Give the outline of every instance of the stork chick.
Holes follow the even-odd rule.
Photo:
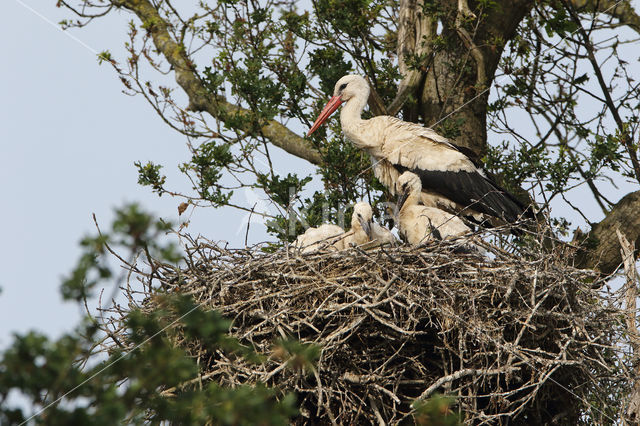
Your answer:
[[[395,244],[396,240],[392,233],[386,228],[373,221],[373,212],[371,206],[365,202],[357,202],[354,207],[351,224],[351,229],[347,234],[345,241],[345,249],[353,245],[361,246],[365,245],[367,249],[379,246],[385,244]]]
[[[339,226],[331,224],[324,224],[314,228],[309,228],[294,241],[293,247],[297,249],[302,253],[306,253],[323,250],[338,251],[345,249],[344,238],[345,231]]]
[[[398,223],[400,235],[412,246],[418,246],[434,238],[443,239],[459,236],[471,232],[470,228],[458,217],[437,208],[421,205],[421,193],[422,187],[420,179],[416,174],[409,172],[404,172],[398,179],[396,184],[399,195],[398,204]]]
[[[398,242],[394,235],[385,227],[373,221],[371,228],[371,238],[373,243],[374,241],[375,246],[384,245],[390,245],[395,246]]]
[[[344,240],[344,247],[347,248],[351,247],[352,245],[359,246],[363,245],[371,241],[371,227],[373,216],[371,206],[367,203],[363,202],[359,202],[354,205],[351,223],[351,229],[348,231]]]

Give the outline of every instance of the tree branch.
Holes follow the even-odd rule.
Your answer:
[[[640,358],[640,334],[638,333],[637,316],[638,278],[638,273],[636,269],[634,255],[635,249],[635,245],[629,242],[619,229],[615,229],[620,243],[626,277],[625,302],[624,310],[626,315],[625,321],[626,323],[627,334],[632,351],[631,359],[636,374],[628,404],[626,414],[629,421],[636,423],[640,415],[640,379],[638,379],[640,371],[640,365],[638,361]]]
[[[640,17],[631,5],[629,1],[609,0],[569,0],[570,4],[577,10],[595,13],[604,13],[614,18],[618,19],[621,25],[628,26],[640,34]]]
[[[189,108],[196,111],[206,111],[213,117],[221,120],[226,115],[251,115],[250,111],[228,102],[223,97],[214,95],[208,92],[199,78],[192,62],[186,53],[184,46],[176,42],[169,33],[167,23],[161,16],[149,0],[111,0],[112,5],[130,10],[143,22],[151,35],[156,47],[173,67],[176,81],[188,95],[190,101]],[[276,146],[295,156],[302,158],[314,164],[322,164],[322,158],[320,154],[309,141],[299,136],[280,123],[274,120],[270,120],[260,128],[262,135]],[[248,131],[250,126],[246,126],[238,130]]]
[[[578,29],[578,33],[582,39],[582,43],[586,50],[588,59],[592,65],[595,74],[605,99],[605,103],[613,117],[619,131],[621,140],[628,153],[632,164],[636,179],[640,182],[640,161],[637,155],[637,149],[633,143],[623,120],[613,100],[610,87],[607,85],[599,65],[595,56],[595,50],[590,40],[589,36],[584,29],[578,15],[572,6],[565,0],[561,0],[570,14]]]
[[[636,248],[640,245],[640,196],[640,191],[635,191],[625,196],[614,206],[609,214],[600,222],[593,225],[591,230],[585,235],[577,231],[574,240],[581,243],[581,247],[574,261],[578,267],[595,269],[605,274],[611,274],[618,268],[623,261],[620,251],[621,247],[615,229],[622,227],[630,240],[634,242]]]
[[[486,72],[486,65],[484,55],[473,40],[473,38],[464,27],[465,21],[470,20],[468,19],[475,20],[477,16],[470,10],[466,0],[458,0],[458,10],[456,15],[455,24],[456,31],[474,59],[476,63],[476,67],[477,75],[476,84],[479,89],[486,87],[488,79]]]

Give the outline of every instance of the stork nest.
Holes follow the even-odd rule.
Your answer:
[[[414,400],[425,400],[437,392],[456,397],[456,407],[466,424],[569,424],[609,422],[613,403],[626,388],[626,381],[620,379],[619,343],[624,332],[619,310],[602,298],[602,280],[592,272],[567,266],[563,253],[530,253],[513,255],[486,243],[484,256],[443,241],[416,250],[404,247],[297,255],[282,251],[270,255],[256,250],[230,250],[199,239],[188,248],[187,267],[180,269],[162,265],[146,278],[149,290],[152,276],[163,292],[178,292],[192,295],[195,300],[233,320],[230,334],[268,357],[265,363],[253,364],[219,351],[210,351],[195,342],[179,341],[200,363],[203,378],[228,386],[261,383],[297,393],[301,411],[295,423],[340,424],[395,424],[412,419]],[[273,342],[286,336],[321,346],[321,355],[314,369],[305,371],[288,368],[288,358],[274,355]],[[147,298],[145,309],[154,309],[153,298]]]

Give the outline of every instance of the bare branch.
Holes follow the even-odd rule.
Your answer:
[[[561,0],[570,14],[572,19],[578,28],[578,33],[582,39],[581,41],[587,52],[588,58],[592,66],[605,99],[605,102],[616,123],[622,142],[626,149],[632,164],[636,179],[640,182],[640,161],[637,155],[637,147],[635,147],[627,129],[613,100],[610,91],[611,91],[604,78],[601,70],[594,53],[594,47],[587,33],[583,27],[580,18],[573,7],[565,0]]]
[[[595,12],[604,13],[614,18],[618,19],[621,25],[628,26],[640,34],[640,17],[631,5],[630,1],[610,0],[570,0],[570,4],[577,10],[582,10],[590,12]]]

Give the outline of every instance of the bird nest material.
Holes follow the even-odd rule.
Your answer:
[[[230,386],[246,383],[262,383],[297,393],[302,411],[296,423],[339,424],[395,424],[412,419],[412,401],[425,399],[437,392],[453,396],[466,424],[578,424],[581,419],[606,419],[607,395],[602,396],[602,384],[625,386],[617,377],[615,354],[623,332],[618,310],[602,298],[595,273],[567,266],[561,253],[514,255],[486,244],[487,255],[457,250],[452,243],[440,242],[416,250],[404,247],[296,255],[285,251],[269,254],[254,250],[230,250],[199,239],[188,248],[187,267],[180,269],[161,265],[147,278],[151,290],[151,275],[163,291],[190,294],[199,302],[233,320],[230,334],[268,356],[267,362],[255,365],[200,346],[194,342],[180,342],[199,361],[204,379]],[[321,346],[321,356],[311,374],[286,367],[287,359],[273,355],[273,341],[287,336]],[[145,309],[154,309],[153,298],[147,298]]]

